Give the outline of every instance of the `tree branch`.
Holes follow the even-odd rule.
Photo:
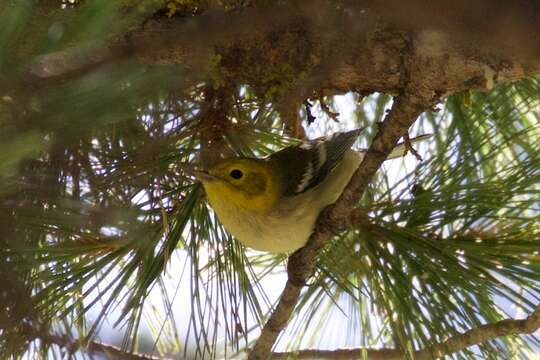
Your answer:
[[[412,43],[420,55],[417,59],[433,89],[443,89],[448,93],[470,89],[486,89],[501,81],[511,81],[540,73],[540,41],[528,35],[540,32],[540,5],[533,1],[514,2],[478,0],[474,7],[466,0],[425,2],[421,0],[399,1],[344,1],[339,7],[327,0],[315,0],[310,2],[296,1],[261,8],[255,7],[234,12],[211,11],[191,19],[180,18],[168,19],[157,17],[151,19],[127,36],[112,41],[104,48],[94,49],[95,55],[80,49],[66,49],[41,57],[31,70],[31,75],[39,78],[61,76],[85,67],[90,69],[103,62],[113,62],[125,57],[134,57],[148,65],[182,65],[199,79],[213,78],[224,83],[252,85],[259,93],[265,93],[271,88],[274,96],[299,103],[316,93],[330,95],[354,89],[365,93],[378,92],[398,94],[401,88],[403,50],[406,42]],[[48,19],[42,15],[37,14],[42,22]],[[493,16],[485,16],[487,10]]]
[[[394,349],[382,349],[360,348],[352,348],[350,349],[320,350],[312,349],[293,352],[276,352],[272,353],[270,359],[274,360],[287,359],[299,359],[336,360],[340,359],[347,360],[359,359],[380,360],[401,360],[405,357],[402,353]]]
[[[22,327],[22,331],[23,335],[31,339],[38,339],[47,344],[53,344],[66,349],[71,354],[77,351],[83,351],[89,353],[101,353],[106,355],[108,359],[127,360],[153,360],[164,359],[147,355],[123,352],[120,348],[114,346],[94,341],[90,341],[85,345],[77,339],[73,339],[67,335],[62,335],[52,334],[47,331],[39,330],[28,324],[24,324]]]
[[[415,358],[421,360],[427,360],[451,354],[471,346],[485,342],[503,336],[525,334],[531,334],[540,328],[540,305],[525,319],[519,320],[511,319],[507,319],[491,324],[487,324],[450,338],[443,342],[432,346],[423,350],[417,351]]]
[[[429,360],[451,354],[475,345],[504,336],[515,335],[531,334],[540,329],[540,305],[525,319],[507,319],[490,324],[483,325],[477,328],[469,330],[463,333],[450,338],[442,342],[421,350],[415,351],[414,355],[414,359],[423,360]],[[406,354],[398,350],[392,349],[383,349],[355,348],[353,349],[321,350],[303,350],[295,352],[276,352],[271,354],[271,359],[287,359],[291,357],[297,359],[362,359],[366,357],[371,360],[397,360],[405,358]]]
[[[345,1],[336,6],[330,1],[311,1],[292,1],[284,5],[256,8],[235,12],[213,12],[192,20],[154,18],[95,57],[67,52],[73,62],[62,56],[43,58],[31,72],[34,77],[60,76],[67,72],[79,71],[81,66],[95,67],[112,55],[128,53],[148,65],[186,65],[201,79],[219,77],[220,82],[251,85],[260,95],[275,89],[276,104],[284,97],[297,104],[315,92],[323,92],[327,95],[355,90],[367,93],[376,91],[399,95],[386,118],[359,168],[339,200],[320,214],[313,234],[306,245],[289,257],[288,279],[280,299],[249,356],[250,359],[266,359],[279,333],[290,318],[305,282],[313,271],[318,253],[335,231],[346,224],[347,216],[364,191],[368,183],[399,139],[422,112],[429,109],[439,97],[467,89],[491,89],[497,82],[511,81],[540,73],[540,41],[529,35],[540,32],[540,23],[536,20],[540,13],[540,5],[533,1],[479,0],[473,5],[467,0],[425,2],[421,0],[406,1]],[[58,63],[67,67],[46,67]],[[491,16],[484,16],[489,9]]]
[[[415,89],[416,97],[410,96],[409,92],[416,87],[410,83],[407,91],[401,96],[397,97],[391,110],[384,121],[358,169],[354,174],[346,189],[335,204],[325,209],[318,218],[314,231],[307,244],[290,256],[287,268],[288,274],[288,279],[278,303],[264,327],[248,359],[253,360],[267,358],[278,335],[285,327],[291,316],[300,294],[302,288],[313,271],[315,266],[316,258],[320,250],[338,228],[343,226],[353,205],[357,203],[370,180],[386,158],[400,138],[423,111],[431,108],[435,98],[427,96],[430,92]]]

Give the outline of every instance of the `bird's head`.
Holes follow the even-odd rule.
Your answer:
[[[264,213],[271,209],[279,197],[281,188],[279,179],[270,162],[265,160],[245,158],[233,158],[220,161],[206,171],[199,171],[195,175],[203,184],[211,204],[215,208],[223,204],[223,202],[229,202],[239,207],[260,213]]]

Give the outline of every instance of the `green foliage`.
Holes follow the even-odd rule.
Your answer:
[[[536,80],[527,80],[511,86],[500,87],[489,94],[473,94],[473,103],[467,107],[461,94],[449,98],[440,113],[426,116],[417,127],[433,126],[436,140],[428,159],[397,180],[389,173],[382,172],[364,202],[365,218],[357,229],[337,237],[320,258],[314,286],[307,290],[299,311],[310,315],[309,319],[298,317],[293,334],[299,338],[309,338],[315,328],[324,327],[336,307],[358,324],[350,336],[361,334],[361,346],[383,345],[400,347],[404,352],[411,347],[417,349],[488,322],[494,322],[514,315],[509,310],[512,306],[529,314],[537,305],[540,295],[538,289],[540,264],[538,254],[540,207],[539,199],[540,157],[538,112],[540,83]],[[528,358],[527,343],[515,338],[502,338],[479,347],[482,358]],[[374,116],[382,114],[383,105],[375,103]],[[538,345],[537,339],[529,337],[528,344]],[[468,358],[470,352],[464,352],[457,357]],[[325,312],[317,310],[326,306],[331,309]],[[325,338],[324,332],[316,337]]]

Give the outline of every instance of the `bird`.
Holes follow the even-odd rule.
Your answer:
[[[203,185],[207,198],[217,217],[226,230],[248,248],[273,253],[291,252],[305,245],[313,230],[319,214],[324,208],[337,200],[361,162],[367,150],[356,151],[351,148],[363,129],[356,129],[351,131],[338,132],[330,136],[322,137],[284,148],[264,158],[234,157],[220,160],[206,170],[198,169],[190,171]],[[399,143],[387,158],[389,159],[403,156],[406,152],[405,143]],[[427,134],[412,139],[413,143],[422,141],[431,135]]]

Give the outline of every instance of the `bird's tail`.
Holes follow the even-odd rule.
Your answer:
[[[404,156],[406,152],[406,148],[405,143],[401,142],[396,145],[389,155],[386,160],[398,158]],[[430,134],[426,134],[410,139],[412,145],[426,140],[432,137],[434,135]],[[358,152],[365,154],[367,151],[367,149],[359,149]]]
[[[388,156],[387,159],[392,159],[404,156],[406,152],[406,148],[405,143],[401,142],[396,145],[392,151]],[[430,134],[425,134],[414,138],[410,139],[412,145],[426,140],[432,137],[434,135]]]

